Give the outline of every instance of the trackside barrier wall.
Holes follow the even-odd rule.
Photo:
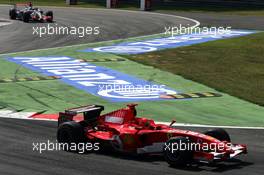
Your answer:
[[[107,0],[106,5],[107,8],[117,8],[118,4],[118,0]]]
[[[69,5],[77,5],[77,0],[66,0],[66,4]]]

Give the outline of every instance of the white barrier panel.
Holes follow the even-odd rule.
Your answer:
[[[106,5],[107,8],[111,8],[111,1],[113,0],[107,0]]]
[[[140,10],[144,11],[148,11],[151,10],[152,2],[152,0],[140,0]]]
[[[107,0],[106,3],[106,7],[109,8],[117,8],[118,2],[118,0]]]

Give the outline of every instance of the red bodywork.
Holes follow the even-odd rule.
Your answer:
[[[210,136],[204,135],[204,134],[187,130],[178,129],[164,124],[157,124],[151,119],[136,117],[136,113],[135,104],[130,104],[125,108],[114,111],[97,117],[96,127],[88,125],[85,129],[85,135],[90,141],[109,142],[115,150],[126,152],[132,152],[140,154],[145,153],[162,153],[166,142],[172,137],[186,137],[193,143],[199,144],[201,146],[194,151],[194,159],[210,162],[213,161],[218,160],[222,161],[243,153],[247,153],[247,149],[245,145],[237,144],[233,144],[226,142],[222,142]],[[64,112],[66,113],[60,113],[59,124],[65,121],[74,120],[75,116],[80,120],[80,116],[75,114]],[[221,149],[214,149],[214,151],[201,149],[208,145],[221,145]],[[71,109],[69,110],[76,110],[84,108],[82,107]]]

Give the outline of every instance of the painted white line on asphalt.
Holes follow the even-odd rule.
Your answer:
[[[5,19],[1,19],[0,17],[0,27],[3,26],[12,24],[12,22],[8,20]]]
[[[35,114],[35,112],[18,112],[10,110],[1,110],[0,113],[0,118],[9,118],[22,119],[26,119]]]
[[[0,110],[0,118],[9,118],[16,119],[29,120],[33,120],[48,121],[58,121],[54,119],[36,118],[32,118],[33,115],[37,114],[37,112],[18,112],[10,110]]]
[[[12,23],[8,23],[0,22],[0,27],[3,26],[11,24]]]
[[[46,6],[42,6],[42,7],[61,8],[85,9],[90,9],[100,11],[115,11],[133,13],[141,13],[147,15],[154,15],[171,17],[178,18],[190,21],[196,24],[187,28],[194,28],[199,26],[200,24],[200,22],[194,19],[189,18],[181,16],[166,14],[150,12],[138,11],[127,10],[117,9],[106,9],[92,8],[70,7],[62,7]],[[49,48],[39,49],[24,51],[19,52],[15,52],[0,54],[0,56],[11,55],[11,54],[28,53],[38,51],[43,51],[47,50],[65,48],[69,48],[83,46],[90,44],[92,43],[86,43],[88,44],[78,44],[69,46],[65,46]],[[158,33],[160,34],[156,34],[140,36],[128,38],[126,39],[138,39],[142,38],[149,37],[153,36],[154,37],[161,34],[165,34],[163,33]],[[117,40],[112,40],[96,42],[95,42],[91,44],[97,44],[109,42],[118,41],[122,41],[125,39],[115,39]],[[1,7],[1,3],[0,5]]]

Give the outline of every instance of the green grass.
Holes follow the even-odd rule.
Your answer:
[[[128,57],[137,62],[144,64],[185,77],[185,78],[196,81],[218,90],[263,106],[264,106],[264,61],[263,57],[264,53],[264,33],[259,33],[253,35],[225,40],[214,41],[191,46],[165,50],[139,55]]]
[[[264,126],[264,108],[259,106],[223,93],[223,97],[186,100],[156,101],[147,101],[139,103],[138,112],[139,116],[149,117],[159,121],[169,121],[174,118],[179,122],[221,125],[254,126]],[[64,110],[65,108],[88,104],[100,104],[105,105],[106,111],[110,111],[116,109],[125,105],[127,103],[111,103],[96,96],[91,95],[81,90],[75,88],[57,80],[50,81],[9,83],[0,83],[0,105],[18,109],[24,109],[27,111],[38,111],[47,110],[47,113],[54,113]],[[207,86],[201,84],[194,81],[188,80],[178,75],[149,66],[138,63],[143,61],[138,59],[132,58],[136,61],[129,60],[121,62],[109,62],[93,63],[97,65],[103,66],[147,80],[166,85],[179,91],[186,92],[218,92]],[[18,56],[40,56],[57,55],[70,56],[76,58],[88,59],[105,58],[120,58],[121,56],[111,54],[97,53],[89,53],[75,52],[78,50],[90,47],[113,44],[113,42],[106,42],[104,43],[88,44],[86,45],[53,49],[24,53],[12,54]],[[36,73],[26,69],[22,68],[16,71],[19,65],[6,61],[0,55],[0,77],[14,77],[14,73],[17,72],[17,77],[31,76]],[[159,60],[149,56],[148,60]],[[160,60],[167,58],[158,58]],[[180,50],[184,56],[182,49]]]
[[[227,5],[223,6],[217,5],[211,6],[213,5],[208,5],[204,4],[200,5],[187,4],[183,4],[180,2],[179,4],[175,3],[171,5],[169,4],[164,4],[162,5],[158,4],[154,4],[152,10],[158,12],[164,13],[171,12],[180,12],[185,11],[183,12],[215,13],[233,15],[245,15],[264,16],[264,7],[258,6],[257,5],[253,6],[254,5],[248,6],[239,6],[241,5],[233,6]],[[66,5],[65,0],[44,0],[46,1],[38,0],[32,0],[33,4],[36,6],[55,6],[72,7],[76,7],[99,8],[105,8],[106,6],[106,1],[102,0],[80,0],[77,5]],[[135,1],[132,2],[120,3],[118,8],[120,9],[139,10],[139,8],[140,4]],[[27,1],[22,0],[0,0],[0,4],[6,4],[23,3]]]

